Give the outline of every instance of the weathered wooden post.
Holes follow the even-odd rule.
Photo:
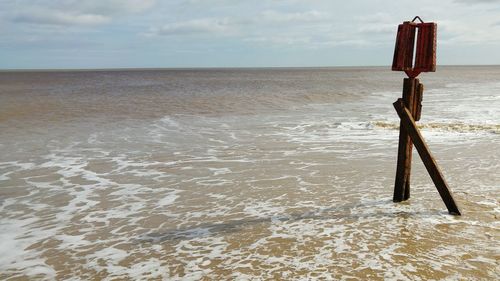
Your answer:
[[[402,99],[397,100],[394,106],[401,120],[400,128],[397,165],[393,201],[398,202],[410,199],[410,179],[413,143],[415,145],[420,156],[450,213],[460,215],[460,212],[444,179],[441,172],[414,122],[420,120],[421,110],[421,104],[423,96],[423,86],[416,77],[422,72],[434,72],[436,68],[436,35],[437,27],[436,23],[425,23],[417,16],[411,22],[407,21],[399,25],[397,35],[392,67],[392,71],[404,71],[408,77],[404,79]],[[418,18],[419,23],[415,22]]]

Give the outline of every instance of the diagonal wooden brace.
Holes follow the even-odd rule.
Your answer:
[[[421,158],[438,191],[450,214],[457,215],[461,215],[461,213],[453,198],[452,194],[439,168],[426,143],[417,127],[410,111],[406,108],[402,99],[399,99],[393,104],[401,120],[401,124],[409,135]]]

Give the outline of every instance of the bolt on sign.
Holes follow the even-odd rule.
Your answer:
[[[394,71],[404,71],[408,77],[404,79],[402,98],[398,99],[393,105],[401,119],[400,126],[397,165],[393,201],[398,202],[410,199],[410,178],[413,144],[415,146],[426,168],[450,214],[459,215],[461,214],[449,188],[438,165],[431,153],[416,124],[420,119],[422,110],[423,86],[416,77],[422,72],[434,72],[436,68],[436,41],[437,23],[424,23],[418,15],[411,21],[404,22],[398,26],[392,69]],[[419,23],[415,22],[418,18]]]

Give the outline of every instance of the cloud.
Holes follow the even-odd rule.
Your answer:
[[[269,44],[278,45],[288,45],[307,44],[311,43],[311,38],[306,36],[305,37],[289,36],[270,36],[268,37],[262,36],[258,37],[254,37],[246,38],[243,41],[247,42],[265,44],[265,45]]]
[[[438,38],[442,43],[450,45],[462,44],[473,45],[492,44],[496,44],[500,43],[500,31],[493,29],[486,29],[478,25],[478,23],[463,23],[462,21],[452,20],[442,20],[438,25],[438,34],[442,34],[445,36],[439,36]]]
[[[110,15],[129,14],[140,13],[145,11],[151,8],[155,5],[156,1],[154,0],[88,0],[84,1],[78,0],[71,0],[67,1],[61,1],[67,3],[64,9],[75,9],[78,11],[89,13],[94,13],[104,15]]]
[[[288,13],[279,12],[271,10],[265,10],[260,15],[259,20],[263,20],[269,22],[285,23],[296,22],[311,22],[322,21],[328,19],[327,14],[317,11],[313,10],[304,12]]]
[[[312,10],[310,11],[291,13],[278,12],[273,10],[264,10],[266,11],[256,13],[253,15],[238,18],[234,17],[225,17],[201,18],[169,23],[162,26],[153,27],[145,34],[151,36],[155,35],[172,36],[199,35],[208,34],[222,36],[233,36],[244,35],[246,39],[243,41],[261,42],[265,41],[288,44],[291,42],[302,41],[294,39],[292,41],[285,36],[280,37],[272,36],[275,39],[267,40],[272,37],[261,36],[255,33],[261,33],[263,29],[267,29],[270,34],[270,27],[275,27],[274,31],[279,30],[289,33],[295,29],[303,26],[307,23],[317,23],[328,19],[327,14]]]
[[[130,14],[139,13],[151,8],[155,4],[155,0],[89,0],[85,1],[69,0],[55,0],[49,1],[47,0],[33,1],[20,0],[12,3],[8,7],[10,8],[11,20],[18,23],[44,24],[51,25],[59,25],[63,26],[70,25],[97,25],[110,22],[115,17]]]
[[[356,18],[359,23],[358,26],[358,32],[362,33],[373,34],[392,34],[396,32],[397,26],[400,23],[388,14],[384,13],[377,13],[375,14]]]
[[[13,21],[19,22],[39,24],[62,25],[94,25],[106,23],[112,19],[110,17],[96,14],[73,14],[65,12],[60,11],[42,10],[37,11],[25,12],[14,16]]]
[[[164,25],[158,28],[152,28],[149,35],[162,35],[166,36],[175,35],[191,35],[196,34],[219,35],[229,35],[235,33],[235,30],[232,26],[229,19],[206,18],[204,19],[198,19],[180,22],[177,22]]]
[[[368,33],[372,34],[376,33],[383,34],[389,34],[396,33],[397,29],[397,25],[390,23],[386,23],[384,24],[380,24],[376,25],[370,24],[365,24],[361,25],[358,29],[359,32],[364,33]]]
[[[500,0],[455,0],[453,1],[459,3],[472,4],[477,4],[500,3]]]

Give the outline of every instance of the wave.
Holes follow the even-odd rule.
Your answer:
[[[500,134],[500,124],[472,124],[461,122],[452,122],[448,123],[444,122],[430,122],[428,123],[423,123],[417,124],[418,128],[423,130],[440,131],[452,132],[465,133],[476,132],[487,133]],[[396,130],[399,129],[399,122],[395,123],[393,122],[379,121],[369,122],[376,128],[392,129]]]

